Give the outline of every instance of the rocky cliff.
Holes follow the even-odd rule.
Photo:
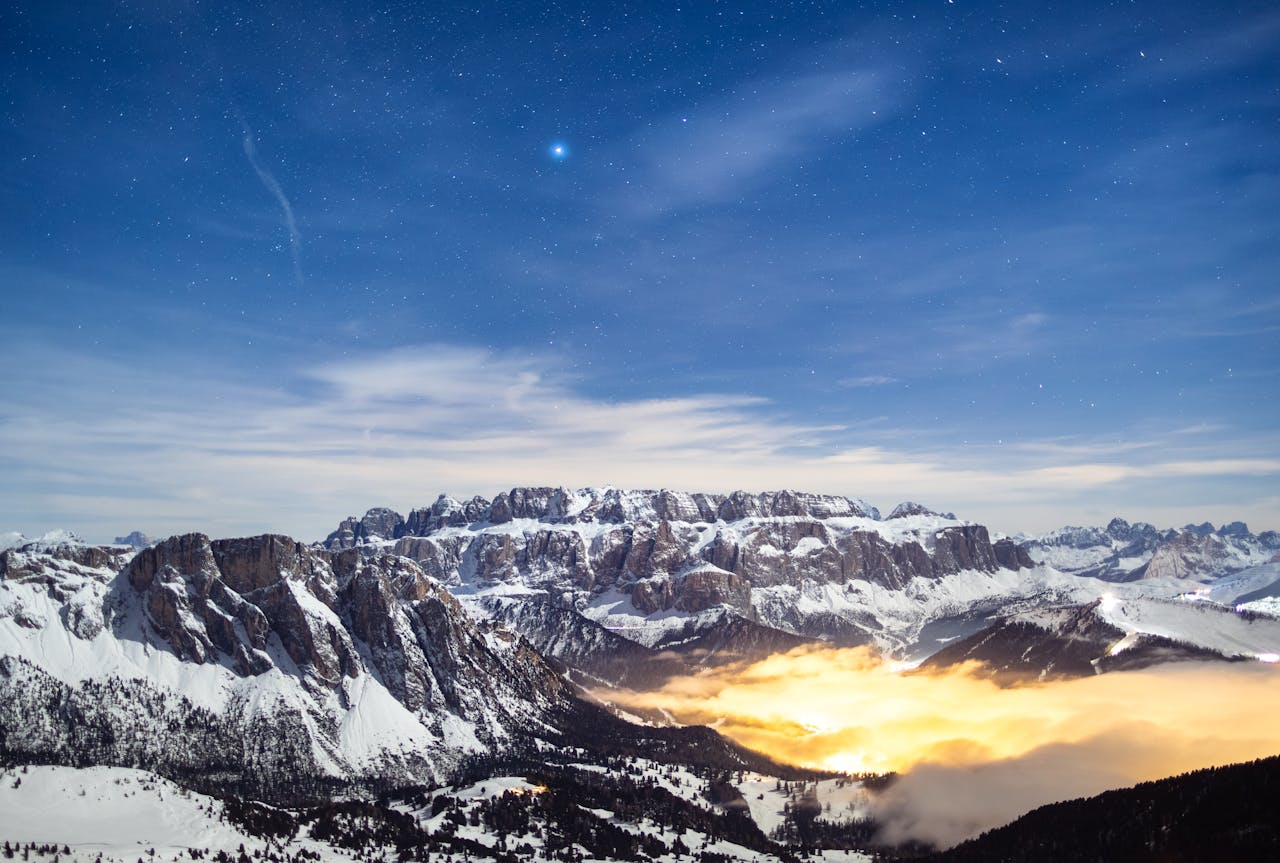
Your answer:
[[[470,755],[526,746],[554,735],[577,706],[569,685],[526,641],[512,632],[473,621],[448,591],[405,557],[316,550],[281,535],[219,540],[188,533],[140,551],[93,547],[9,550],[0,555],[0,751],[18,759],[137,764],[218,787],[222,782],[276,796],[329,783],[423,781],[446,775]]]
[[[1120,582],[1146,578],[1204,579],[1220,577],[1265,562],[1280,549],[1280,534],[1272,530],[1254,535],[1243,522],[1232,522],[1215,529],[1211,523],[1188,525],[1181,529],[1159,529],[1146,522],[1131,523],[1121,518],[1114,518],[1104,527],[1065,527],[1039,536],[1023,538],[1020,545],[1030,558],[1069,573]]]
[[[405,517],[385,509],[373,509],[361,519],[348,518],[322,544],[329,549],[381,547],[415,560],[430,575],[443,583],[482,590],[503,584],[534,590],[563,606],[580,608],[612,593],[624,594],[634,612],[645,616],[670,612],[692,614],[725,607],[746,618],[756,617],[755,592],[772,587],[863,582],[898,591],[917,579],[933,579],[965,571],[1017,570],[1033,565],[1025,551],[1009,540],[992,541],[986,528],[935,514],[919,504],[903,504],[884,522],[874,508],[855,499],[790,491],[718,495],[675,492],[548,488],[515,488],[488,501],[479,497],[464,502],[444,496]]]

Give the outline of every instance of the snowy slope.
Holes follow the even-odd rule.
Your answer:
[[[35,766],[0,772],[0,837],[14,843],[53,843],[72,846],[72,860],[96,859],[100,853],[105,861],[134,861],[151,848],[164,860],[186,855],[188,847],[234,850],[243,843],[249,849],[265,844],[220,819],[224,808],[220,801],[182,788],[171,781],[144,771],[119,767],[93,767],[82,769],[48,766]]]
[[[173,538],[134,556],[85,547],[48,553],[4,551],[0,598],[0,731],[9,750],[39,760],[139,764],[215,786],[250,787],[272,796],[318,792],[317,782],[426,781],[448,774],[468,755],[492,752],[550,730],[569,693],[563,681],[523,642],[507,631],[482,632],[444,590],[403,559],[335,561],[272,537],[211,543],[198,536]]]
[[[1273,662],[1280,656],[1280,620],[1267,616],[1241,614],[1230,608],[1207,602],[1171,600],[1106,598],[1099,605],[1099,618],[1130,635],[1152,635],[1202,648],[1227,657],[1255,658]],[[1123,642],[1111,649],[1114,655],[1126,646]]]
[[[260,675],[241,677],[225,664],[184,662],[149,635],[147,620],[136,596],[118,588],[118,577],[106,570],[83,571],[60,578],[57,593],[37,581],[5,581],[0,587],[0,619],[18,620],[18,625],[0,625],[0,656],[21,658],[57,680],[74,687],[87,681],[142,680],[174,699],[184,699],[212,713],[235,718],[235,723],[248,727],[280,715],[292,716],[316,744],[311,753],[324,775],[340,777],[388,759],[401,760],[442,745],[442,741],[367,672],[343,679],[340,690],[327,697],[307,692],[278,638],[267,643],[266,652],[274,666]],[[339,731],[333,747],[323,745],[323,727],[336,725]],[[63,617],[83,621],[79,634],[63,625]],[[112,617],[109,627],[102,611],[109,606]]]
[[[1119,581],[1148,577],[1174,577],[1198,580],[1212,579],[1267,562],[1280,550],[1280,537],[1275,530],[1254,535],[1243,523],[1235,522],[1215,528],[1211,524],[1188,525],[1182,529],[1159,529],[1145,522],[1130,523],[1117,517],[1105,527],[1064,527],[1041,535],[1020,537],[1020,543],[1035,561],[1049,565],[1061,571]]]
[[[783,650],[803,639],[821,639],[839,644],[877,643],[889,650],[909,645],[935,613],[971,615],[974,603],[989,604],[1033,564],[1010,539],[992,539],[985,528],[911,503],[898,506],[887,520],[860,500],[789,491],[716,495],[613,489],[515,488],[489,501],[479,498],[464,502],[445,497],[405,518],[386,508],[372,509],[361,519],[349,518],[325,542],[329,548],[353,547],[364,553],[392,552],[411,558],[475,610],[496,615],[583,674],[618,680],[623,676],[583,657],[591,645],[613,651],[599,634],[576,622],[494,605],[495,597],[575,611],[611,632],[654,650],[688,647],[728,659],[749,656],[770,643]],[[1020,598],[1043,589],[1034,575],[1013,590]],[[726,612],[739,620],[732,638],[710,635],[726,631]],[[918,598],[927,594],[937,601],[922,608]],[[585,643],[567,643],[568,629]]]
[[[1180,661],[1241,660],[1280,661],[1280,617],[1221,605],[1194,594],[1162,599],[1131,592],[1126,596],[1116,590],[1088,604],[1033,608],[1001,616],[988,628],[949,644],[925,660],[926,667],[944,667],[972,660],[981,661],[989,674],[1047,679],[1082,676]]]
[[[1280,597],[1280,562],[1271,562],[1248,568],[1236,573],[1222,577],[1208,584],[1205,596],[1215,602],[1230,605],[1253,602],[1270,598]]]

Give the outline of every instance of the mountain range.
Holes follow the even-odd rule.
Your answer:
[[[517,765],[555,772],[547,787],[581,787],[581,770],[604,770],[616,795],[627,777],[615,759],[644,759],[652,776],[683,769],[700,790],[672,807],[710,812],[698,836],[732,835],[744,859],[787,859],[788,843],[817,835],[798,798],[761,834],[761,815],[726,791],[757,775],[763,801],[769,782],[829,782],[825,776],[779,765],[702,729],[635,723],[580,689],[649,688],[677,674],[766,656],[808,644],[869,645],[903,660],[941,667],[978,658],[992,674],[1019,679],[1087,675],[1175,660],[1276,661],[1280,643],[1280,535],[1251,533],[1243,523],[1165,530],[1115,519],[1104,528],[1066,528],[1040,536],[1006,536],[911,502],[882,513],[857,499],[788,491],[723,495],[612,489],[514,488],[491,499],[438,500],[405,516],[383,507],[344,520],[322,541],[309,544],[278,535],[220,539],[189,533],[154,542],[137,532],[108,547],[85,544],[62,532],[35,540],[7,534],[0,556],[0,758],[8,765],[112,766],[155,773],[201,793],[298,807],[410,788],[439,788]],[[842,827],[865,844],[871,833],[861,813]],[[679,855],[673,841],[648,856]]]

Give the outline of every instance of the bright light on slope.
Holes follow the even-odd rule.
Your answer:
[[[1280,712],[1280,688],[1274,670],[1223,664],[1188,663],[1065,681],[1002,687],[975,673],[977,665],[968,664],[939,673],[901,672],[866,649],[801,648],[751,664],[732,666],[672,680],[659,690],[645,693],[601,692],[601,696],[627,707],[664,709],[683,723],[718,724],[723,734],[787,762],[817,766],[852,757],[869,770],[906,770],[921,762],[976,763],[1018,757],[1047,744],[1078,743],[1118,726],[1155,724],[1162,736],[1181,745],[1196,741],[1193,758],[1178,758],[1173,746],[1170,763],[1194,767],[1213,760],[1215,740],[1230,757],[1254,757],[1280,750],[1272,732],[1274,715]]]
[[[1001,687],[977,674],[978,665],[970,664],[935,673],[899,671],[866,649],[801,648],[760,661],[674,679],[655,692],[600,692],[601,697],[630,708],[660,708],[685,724],[716,724],[722,734],[781,761],[849,772],[899,772],[905,775],[884,798],[886,824],[914,806],[924,813],[899,835],[949,843],[1011,819],[1035,806],[1213,765],[1242,761],[1280,753],[1273,720],[1280,712],[1280,657],[1260,654],[1261,664],[1183,663],[1072,680]],[[955,807],[958,793],[972,809],[961,821],[949,820],[945,807]],[[931,796],[927,788],[945,786],[953,792]]]
[[[1111,646],[1108,652],[1110,656],[1116,656],[1136,643],[1140,636],[1138,632],[1130,632]]]

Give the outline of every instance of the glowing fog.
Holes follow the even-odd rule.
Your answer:
[[[1259,663],[1186,663],[1080,679],[1000,688],[968,665],[938,673],[908,672],[864,649],[802,648],[756,662],[674,679],[655,691],[600,694],[626,708],[664,711],[680,723],[712,725],[733,740],[785,762],[840,771],[900,772],[904,776],[877,799],[877,813],[887,841],[916,838],[945,846],[1007,821],[1037,806],[1195,769],[1280,753],[1280,669]]]

